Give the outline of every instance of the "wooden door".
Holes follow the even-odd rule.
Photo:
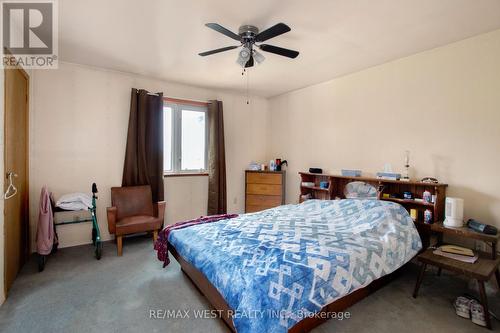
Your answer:
[[[28,107],[29,76],[21,69],[5,69],[5,100],[4,137],[5,141],[4,152],[4,194],[12,197],[4,199],[4,232],[5,256],[4,260],[5,278],[4,288],[7,293],[27,258],[29,253],[28,190]],[[9,185],[9,173],[12,173],[12,181],[17,193],[12,186],[6,194]]]

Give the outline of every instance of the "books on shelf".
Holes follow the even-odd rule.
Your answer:
[[[438,248],[432,252],[434,253],[432,254],[438,255],[452,259],[467,263],[475,263],[478,259],[478,254],[473,254],[473,256],[467,255],[458,254],[444,251],[440,248]]]
[[[444,245],[440,247],[440,250],[447,253],[457,254],[467,256],[473,257],[474,256],[474,252],[471,249],[462,247],[457,245]]]

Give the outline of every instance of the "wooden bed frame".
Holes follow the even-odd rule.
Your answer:
[[[318,316],[305,318],[294,325],[288,332],[291,333],[303,333],[308,332],[329,319],[328,313],[343,311],[382,287],[395,278],[400,273],[400,268],[394,272],[384,276],[374,281],[366,287],[357,290],[333,302],[322,308]],[[220,311],[220,316],[233,333],[236,331],[231,318],[231,314],[235,312],[230,308],[225,300],[218,291],[201,272],[180,256],[174,247],[170,245],[169,250],[174,257],[179,263],[182,270],[216,310]],[[320,316],[322,312],[325,316]]]

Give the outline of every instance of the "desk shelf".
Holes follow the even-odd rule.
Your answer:
[[[344,187],[349,183],[355,181],[361,181],[376,187],[378,191],[378,198],[382,200],[394,202],[401,204],[409,211],[411,209],[417,209],[419,219],[423,219],[423,212],[427,209],[432,210],[434,222],[439,221],[444,219],[444,203],[446,195],[447,184],[439,183],[428,183],[417,181],[405,181],[389,180],[371,177],[350,177],[337,175],[323,174],[317,174],[305,172],[299,172],[301,179],[301,184],[304,182],[314,183],[313,187],[300,186],[301,201],[303,195],[311,193],[312,198],[329,200],[337,198],[344,198]],[[411,192],[415,198],[422,198],[425,191],[428,191],[435,196],[435,201],[431,203],[418,200],[408,199],[401,198],[405,191]],[[325,181],[329,183],[328,189],[319,188],[319,183]],[[384,194],[388,194],[392,197],[384,197]]]
[[[418,201],[413,199],[409,199],[389,198],[380,198],[381,200],[394,202],[399,203],[405,205],[410,205],[423,206],[427,207],[434,208],[434,203],[430,203],[422,201]]]

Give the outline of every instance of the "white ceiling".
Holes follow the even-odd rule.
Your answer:
[[[292,31],[267,41],[265,43],[300,50],[300,56],[294,60],[263,52],[267,59],[250,71],[250,89],[252,93],[268,97],[324,81],[395,59],[500,28],[500,0],[240,0],[61,0],[59,4],[60,60],[139,74],[157,78],[200,86],[243,91],[247,87],[236,61],[238,49],[202,58],[199,52],[231,45],[236,45],[235,41],[204,26],[206,22],[216,22],[235,32],[241,24],[254,24],[262,30],[282,21],[291,27]]]

